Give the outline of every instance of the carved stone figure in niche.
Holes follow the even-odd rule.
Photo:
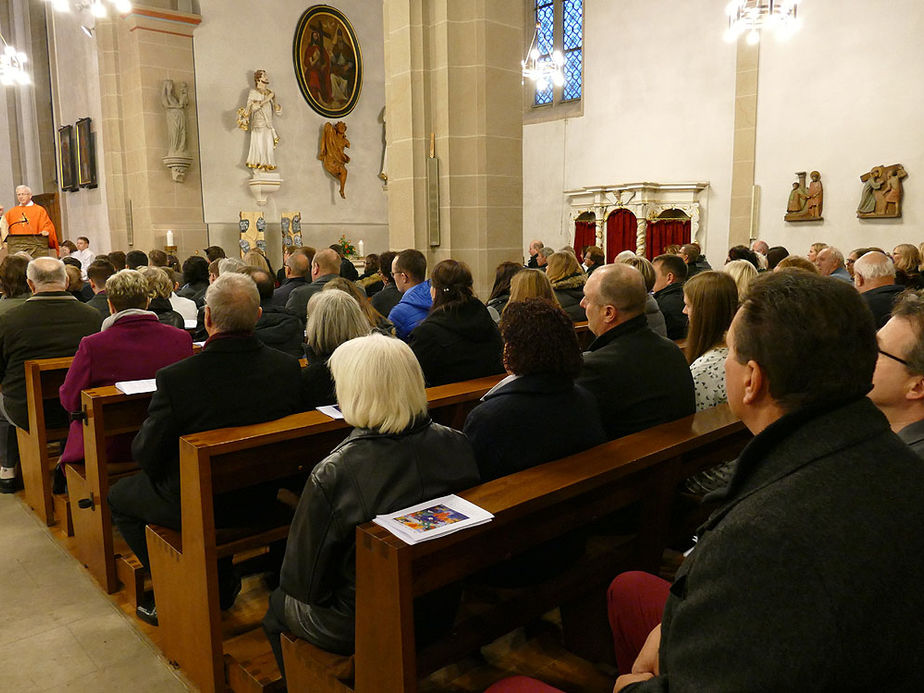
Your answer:
[[[251,133],[249,150],[245,165],[255,171],[271,171],[276,170],[275,151],[279,138],[273,124],[273,116],[281,114],[282,110],[276,99],[276,95],[268,88],[269,80],[265,70],[260,69],[254,72],[255,88],[250,90],[245,107],[238,109],[238,127]]]
[[[165,109],[167,126],[169,155],[188,154],[187,139],[187,126],[185,110],[189,103],[187,83],[183,82],[176,86],[172,80],[164,80],[161,99],[162,104]]]
[[[897,218],[902,216],[901,208],[903,196],[903,185],[902,180],[907,177],[907,173],[900,163],[887,166],[883,165],[875,166],[867,173],[861,175],[860,179],[864,184],[857,212],[858,218]]]
[[[822,213],[823,201],[823,188],[819,171],[811,171],[811,182],[806,188],[806,171],[795,173],[798,180],[793,183],[787,206],[787,213],[784,218],[787,221],[797,222],[806,221],[823,221]]]
[[[340,120],[335,126],[330,123],[325,123],[321,139],[318,157],[323,163],[324,168],[340,182],[340,196],[345,199],[345,184],[347,177],[346,163],[350,162],[350,157],[345,153],[344,149],[350,146],[350,141],[344,136],[348,126]]]

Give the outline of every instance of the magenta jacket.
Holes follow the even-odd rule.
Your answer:
[[[81,341],[65,380],[59,390],[60,402],[67,412],[81,411],[81,390],[113,384],[118,381],[153,378],[159,369],[192,355],[192,338],[185,331],[160,323],[154,313],[124,315],[104,331],[84,337]],[[67,442],[59,463],[82,461],[84,456],[83,425],[80,421],[72,421],[70,427]],[[118,450],[125,450],[126,461],[130,451],[131,434],[126,441],[119,441]]]

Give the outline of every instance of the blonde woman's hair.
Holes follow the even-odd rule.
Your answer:
[[[896,269],[905,272],[917,272],[921,263],[921,257],[918,248],[912,244],[905,243],[895,246],[894,250],[893,261]]]
[[[344,342],[335,350],[327,363],[335,382],[337,399],[346,422],[352,426],[374,430],[383,433],[398,433],[405,430],[417,419],[427,413],[427,402],[422,371],[413,351],[403,341],[376,333]],[[342,292],[328,292],[329,295],[338,295]]]
[[[149,285],[147,279],[139,272],[135,270],[124,269],[110,276],[105,283],[106,297],[117,312],[131,308],[145,309],[148,305],[149,299]]]
[[[758,272],[752,263],[746,260],[739,259],[728,262],[724,265],[723,271],[731,276],[735,282],[737,289],[739,302],[745,301],[748,285],[754,278],[758,276]]]
[[[337,290],[345,293],[350,296],[356,301],[367,320],[371,328],[376,329],[383,322],[384,318],[372,305],[370,300],[366,296],[364,291],[358,287],[356,283],[341,277],[336,277],[324,285],[321,292]]]
[[[535,269],[524,269],[513,276],[510,285],[510,297],[508,304],[528,298],[545,298],[560,307],[560,303],[553,290],[549,279],[543,271]]]
[[[623,251],[615,260],[615,262],[630,265],[639,271],[644,280],[647,292],[651,292],[656,280],[655,270],[653,264],[646,258],[637,255],[630,251]],[[630,253],[624,257],[623,253]]]
[[[163,269],[151,266],[135,269],[135,271],[141,274],[147,282],[148,290],[148,294],[150,298],[170,298],[174,287],[174,283]]]
[[[263,253],[258,250],[250,250],[244,255],[243,260],[245,264],[265,271],[272,276],[272,273],[268,262]]]
[[[307,343],[316,356],[321,357],[329,355],[345,342],[369,334],[371,327],[355,299],[344,291],[319,291],[310,298],[307,308]]]
[[[548,259],[546,274],[550,282],[554,282],[581,272],[575,255],[571,253],[559,251],[552,254]]]

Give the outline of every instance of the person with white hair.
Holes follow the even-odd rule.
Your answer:
[[[232,272],[219,276],[206,292],[204,320],[209,337],[200,353],[157,371],[156,388],[148,409],[148,414],[132,444],[132,457],[143,471],[114,483],[108,497],[114,523],[143,566],[149,568],[145,529],[148,522],[180,530],[179,437],[205,430],[267,422],[301,410],[300,366],[296,358],[266,346],[253,333],[261,313],[259,292],[253,280],[244,274]],[[260,510],[274,505],[277,488],[268,486],[246,489],[246,494],[228,494],[216,512],[216,525],[220,527],[237,520],[245,509]],[[218,561],[219,599],[222,610],[231,607],[241,586],[230,557]],[[138,617],[154,626],[158,622],[155,602],[149,599],[136,608]]]
[[[54,225],[45,209],[32,201],[32,189],[25,185],[19,185],[15,190],[18,203],[3,215],[4,208],[0,205],[0,241],[6,242],[9,254],[24,251],[35,257],[47,255],[49,250],[54,250],[55,256],[59,256],[59,245]]]
[[[829,246],[818,251],[814,263],[818,269],[820,274],[834,278],[849,283],[853,282],[845,266],[845,262],[843,254],[840,250],[832,246]]]
[[[871,251],[864,254],[854,262],[854,283],[855,287],[867,304],[873,314],[877,328],[883,327],[889,319],[895,302],[899,294],[907,288],[896,282],[896,270],[892,259],[887,255],[878,251]]]
[[[278,587],[271,595],[264,625],[281,671],[283,667],[279,634],[289,632],[325,650],[348,656],[354,649],[356,575],[354,561],[356,527],[381,514],[389,513],[475,485],[480,481],[472,447],[464,434],[433,422],[428,415],[423,373],[411,348],[400,340],[376,333],[342,343],[328,360],[336,385],[337,399],[346,422],[355,428],[328,457],[315,466],[302,492],[289,534]],[[424,598],[416,637],[423,643],[439,628],[450,625],[457,603],[439,590]]]
[[[97,310],[80,302],[67,291],[67,277],[64,264],[55,258],[45,257],[30,261],[26,269],[27,282],[33,296],[20,305],[0,315],[0,425],[0,492],[11,493],[18,487],[17,472],[19,457],[17,437],[14,426],[25,430],[29,429],[26,382],[24,364],[26,360],[73,356],[82,338],[99,331],[102,317]],[[66,422],[49,420],[48,427],[63,427]]]

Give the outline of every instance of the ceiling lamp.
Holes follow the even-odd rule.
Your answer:
[[[521,63],[523,80],[529,79],[533,81],[537,91],[544,91],[552,85],[560,87],[564,84],[564,78],[563,67],[565,62],[563,54],[558,50],[552,51],[551,55],[541,55],[537,46],[540,24],[536,23],[534,34],[525,58]]]
[[[788,38],[799,28],[800,24],[797,18],[797,6],[800,0],[731,0],[726,7],[726,13],[728,17],[728,27],[724,35],[725,41],[737,41],[742,34],[746,34],[746,40],[749,45],[758,44],[762,31],[770,31],[780,40]]]
[[[30,77],[24,66],[27,61],[27,57],[25,53],[17,51],[14,47],[8,44],[0,33],[0,44],[2,44],[2,52],[0,52],[0,85],[4,86],[23,85],[27,85],[31,83]]]
[[[54,10],[60,12],[69,12],[73,9],[80,11],[86,10],[96,18],[103,18],[108,15],[107,4],[100,0],[45,0],[51,3]],[[132,3],[128,0],[108,0],[108,4],[119,14],[126,14],[132,10]]]

